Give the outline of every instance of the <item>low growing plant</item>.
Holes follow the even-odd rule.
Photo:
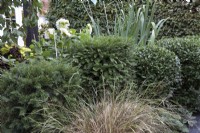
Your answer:
[[[124,133],[147,132],[158,133],[162,132],[171,133],[188,133],[188,128],[184,122],[190,120],[190,116],[186,115],[186,110],[180,107],[178,108],[173,105],[159,107],[160,103],[158,99],[154,100],[150,99],[144,99],[137,94],[133,89],[135,86],[131,84],[126,86],[125,85],[122,92],[116,94],[112,92],[111,95],[106,95],[99,101],[95,103],[87,103],[83,100],[80,101],[76,110],[77,111],[70,112],[73,114],[68,116],[69,110],[62,107],[57,108],[57,106],[53,105],[47,106],[45,111],[55,107],[58,109],[62,110],[62,113],[46,113],[47,118],[45,122],[39,122],[36,129],[39,129],[34,131],[35,133],[39,132],[48,133],[60,132],[65,133],[111,133]],[[185,111],[183,113],[179,112],[180,109]],[[186,119],[181,116],[184,114],[184,117],[188,117]],[[68,121],[70,118],[70,122]]]
[[[13,59],[11,60],[21,62],[23,61],[28,57],[31,55],[31,49],[27,48],[28,47],[22,46],[23,47],[16,45],[10,45],[6,44],[0,48],[0,54],[6,58],[9,59]]]
[[[24,61],[32,55],[31,51],[32,50],[28,48],[23,46],[24,47],[19,46],[12,44],[14,45],[8,45],[7,43],[5,44],[0,47],[0,73],[1,73],[6,70],[9,70],[11,66],[12,67],[17,63],[22,62]]]
[[[53,104],[67,108],[73,110],[77,103],[77,99],[81,94],[82,90],[79,85],[80,83],[80,77],[77,69],[69,65],[62,62],[56,61],[37,61],[33,60],[33,61],[21,63],[10,69],[10,71],[5,72],[1,75],[0,82],[0,99],[3,105],[7,105],[0,109],[0,116],[5,118],[2,123],[0,128],[2,132],[23,133],[31,132],[36,122],[40,122],[44,121],[43,113],[45,115],[45,107],[49,104]]]

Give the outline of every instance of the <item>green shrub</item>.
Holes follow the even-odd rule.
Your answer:
[[[159,4],[157,5],[157,9],[155,13],[155,20],[159,21],[160,19],[164,19],[169,17],[169,19],[164,23],[163,27],[159,33],[159,37],[181,37],[189,35],[199,35],[200,33],[200,23],[199,21],[200,17],[199,12],[190,12],[190,8],[192,7],[187,6],[189,7],[184,6],[180,3],[173,3],[169,4]]]
[[[172,52],[164,48],[156,46],[157,45],[150,45],[146,46],[142,46],[137,48],[134,54],[134,58],[136,62],[136,66],[135,66],[137,85],[142,86],[141,89],[145,88],[147,92],[145,93],[149,96],[153,96],[157,97],[158,96],[165,97],[169,97],[175,88],[179,86],[180,82],[180,67],[179,60],[176,55]]]
[[[119,37],[112,36],[108,36],[106,37],[94,37],[93,39],[85,41],[80,44],[76,44],[72,46],[71,47],[68,51],[68,56],[74,66],[79,66],[79,67],[82,72],[82,76],[83,82],[82,86],[88,89],[87,92],[91,93],[94,87],[98,91],[99,88],[105,88],[108,90],[113,85],[119,88],[128,82],[133,80],[134,73],[133,69],[134,63],[132,56],[132,50],[131,52],[132,47],[131,42],[123,38]]]
[[[0,109],[1,114],[0,115],[6,118],[2,123],[1,128],[2,132],[7,132],[9,131],[13,133],[26,133],[31,132],[34,126],[34,123],[40,121],[44,121],[43,116],[45,114],[44,107],[50,104],[54,104],[58,106],[62,106],[68,109],[72,109],[77,103],[77,99],[83,90],[79,87],[80,79],[77,69],[70,66],[61,62],[55,61],[50,62],[46,61],[32,61],[28,63],[22,63],[17,65],[9,71],[2,74],[0,81],[0,97],[3,105],[7,105]]]
[[[182,87],[179,89],[177,89],[174,98],[177,101],[181,104],[185,106],[189,109],[193,111],[200,111],[200,41],[199,37],[185,37],[187,38],[182,38],[164,39],[159,41],[158,44],[163,46],[172,51],[179,57],[182,71],[181,72],[183,77],[182,78]]]

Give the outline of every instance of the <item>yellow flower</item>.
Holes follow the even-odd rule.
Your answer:
[[[25,53],[30,52],[31,52],[31,49],[30,48],[22,47],[21,46],[20,50],[19,50],[23,57],[24,55],[25,57]]]
[[[6,44],[5,45],[5,46],[0,49],[2,50],[0,50],[3,55],[9,52],[12,47],[13,46],[10,46]]]

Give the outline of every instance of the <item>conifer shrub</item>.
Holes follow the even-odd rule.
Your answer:
[[[134,69],[136,73],[136,77],[137,85],[142,87],[139,88],[140,91],[145,91],[146,95],[152,97],[171,97],[175,89],[180,86],[180,64],[179,60],[176,55],[172,52],[164,48],[156,46],[157,45],[149,45],[147,46],[143,46],[137,47],[134,53],[134,60],[135,58],[136,65]]]
[[[158,44],[163,46],[172,51],[179,57],[181,65],[182,80],[182,84],[181,88],[177,89],[175,93],[174,100],[175,100],[182,105],[188,108],[189,110],[194,111],[200,111],[200,41],[199,37],[195,37],[175,38],[163,39],[159,41],[158,40]]]
[[[81,94],[82,90],[79,86],[80,82],[80,77],[77,69],[71,66],[61,62],[57,61],[29,61],[31,62],[18,64],[9,71],[5,72],[1,75],[0,82],[0,99],[3,106],[0,110],[1,114],[0,115],[5,118],[1,123],[1,128],[2,132],[22,133],[26,133],[30,132],[33,128],[35,123],[45,121],[43,116],[45,113],[45,107],[52,104],[58,106],[64,107],[68,109],[73,110],[73,109],[77,103],[78,97]],[[55,113],[59,113],[58,111]]]
[[[127,82],[132,82],[134,78],[134,73],[133,69],[134,63],[132,56],[132,48],[131,41],[124,39],[126,38],[111,36],[108,36],[104,37],[94,37],[93,39],[84,41],[79,44],[76,44],[72,46],[71,47],[68,51],[68,56],[74,66],[78,66],[79,68],[82,72],[82,77],[83,81],[82,83],[82,87],[86,88],[86,92],[88,92],[88,94],[92,94],[97,92],[101,92],[102,87],[103,88],[109,91],[109,88],[119,88],[115,90],[120,92],[120,88],[124,86]]]

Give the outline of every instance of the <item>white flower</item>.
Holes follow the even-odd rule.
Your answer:
[[[69,20],[67,20],[62,18],[56,21],[56,25],[57,29],[64,28],[68,29],[68,28],[70,25]]]
[[[62,35],[64,34],[65,35],[69,37],[72,37],[72,34],[67,30],[69,29],[63,28],[58,29],[60,30]]]
[[[48,31],[50,35],[54,35],[55,33],[55,29],[53,28],[49,28]]]
[[[87,24],[86,28],[90,35],[92,32],[92,26],[89,24]]]
[[[46,30],[44,34],[45,39],[47,39],[54,38],[55,30],[54,28],[50,28]]]

